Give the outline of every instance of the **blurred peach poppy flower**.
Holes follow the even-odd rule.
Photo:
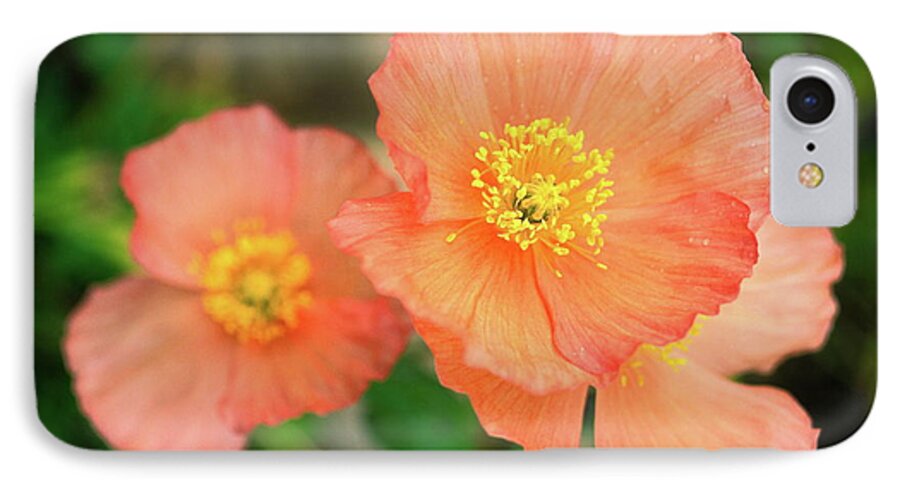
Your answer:
[[[622,37],[614,35],[403,35],[394,37],[387,58],[369,82],[380,111],[377,130],[410,191],[348,202],[329,224],[338,247],[362,259],[362,268],[380,293],[399,298],[414,318],[457,340],[464,364],[516,384],[535,395],[611,380],[641,344],[665,345],[687,335],[698,314],[715,315],[721,305],[734,299],[757,259],[755,233],[767,207],[768,104],[735,37],[726,34],[694,37]]]
[[[785,391],[767,386],[746,386],[728,378],[747,371],[768,373],[788,355],[816,350],[824,344],[837,308],[830,289],[843,269],[842,252],[828,229],[786,228],[769,218],[759,231],[760,257],[752,277],[743,283],[737,301],[723,306],[718,316],[698,320],[688,337],[662,347],[644,345],[623,364],[612,383],[596,386],[594,437],[596,447],[771,447],[785,449],[815,449],[819,430],[814,428],[804,409]],[[466,365],[461,341],[447,330],[421,322],[415,326],[434,353],[438,375],[445,385],[468,395],[487,433],[517,442],[528,449],[579,446],[588,384],[539,396],[486,370]]]
[[[395,188],[358,141],[333,129],[289,129],[265,106],[222,110],[198,121],[184,124],[167,137],[128,153],[122,172],[122,185],[138,216],[131,237],[131,252],[146,273],[94,289],[71,317],[63,347],[80,405],[101,434],[115,447],[133,449],[225,449],[242,447],[247,433],[258,424],[272,424],[309,412],[323,414],[353,404],[372,381],[385,378],[405,344],[409,327],[399,321],[389,300],[377,297],[355,265],[330,244],[324,225],[344,199],[381,195]]]

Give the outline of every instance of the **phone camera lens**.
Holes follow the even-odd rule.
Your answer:
[[[795,82],[791,87],[788,93],[788,107],[792,115],[798,120],[807,124],[816,124],[826,120],[833,110],[835,101],[833,90],[827,83],[817,77],[806,77]]]
[[[802,101],[805,109],[812,110],[818,105],[819,101],[818,97],[814,94],[807,94]]]

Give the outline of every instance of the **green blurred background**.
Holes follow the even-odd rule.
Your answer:
[[[35,122],[35,378],[39,417],[50,432],[67,443],[88,448],[107,448],[79,410],[60,351],[67,316],[93,283],[108,281],[137,270],[126,245],[134,214],[118,186],[118,174],[124,155],[133,148],[164,135],[185,120],[197,118],[219,108],[259,102],[269,105],[291,125],[331,125],[362,138],[385,166],[389,165],[383,146],[374,135],[376,109],[365,82],[387,53],[388,35],[243,35],[235,36],[181,35],[144,36],[95,35],[69,40],[50,53],[40,67]],[[841,310],[829,342],[821,352],[788,360],[772,376],[744,375],[745,382],[773,384],[789,389],[811,413],[816,426],[823,428],[819,445],[831,445],[849,436],[864,421],[874,397],[876,370],[876,225],[875,94],[870,74],[857,54],[838,41],[815,35],[742,35],[746,53],[763,85],[767,87],[769,65],[782,54],[800,52],[821,54],[840,63],[853,79],[859,99],[860,134],[859,211],[853,223],[835,232],[845,247],[847,263],[843,280],[835,287]],[[332,448],[468,449],[517,447],[484,434],[466,398],[440,386],[435,376],[429,351],[415,338],[387,380],[373,385],[356,406],[322,417],[310,415],[273,427],[261,427],[251,434],[248,447],[258,449]],[[590,416],[583,441],[590,441]]]

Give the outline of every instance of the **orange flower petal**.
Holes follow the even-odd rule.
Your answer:
[[[262,219],[270,229],[283,229],[289,226],[294,175],[291,158],[292,142],[290,130],[266,107],[256,107],[222,110],[197,121],[184,124],[164,138],[129,153],[122,170],[122,187],[136,209],[137,219],[131,238],[131,249],[136,260],[153,276],[174,285],[193,288],[198,280],[189,270],[193,259],[214,247],[213,234],[231,233],[235,224],[243,220]]]
[[[294,156],[297,172],[296,202],[294,207],[293,230],[301,250],[309,256],[314,266],[309,285],[314,293],[329,296],[372,296],[372,287],[360,272],[357,263],[338,250],[332,243],[325,227],[327,221],[335,216],[340,206],[345,200],[378,196],[395,190],[395,186],[388,176],[381,170],[362,142],[342,132],[328,128],[313,128],[294,131],[295,152]]]
[[[770,372],[785,356],[820,349],[826,338],[838,307],[831,293],[831,286],[839,277],[843,268],[842,251],[827,228],[798,228],[786,227],[769,218],[758,232],[760,258],[752,276],[741,285],[741,291],[736,301],[723,306],[719,315],[704,321],[701,333],[693,340],[687,356],[713,370],[728,375],[750,370]]]
[[[480,61],[473,38],[463,35],[429,35],[393,36],[386,60],[370,79],[369,83],[380,113],[377,125],[378,134],[388,145],[393,157],[401,160],[398,170],[415,194],[418,211],[427,208],[426,220],[456,219],[480,216],[483,212],[478,199],[460,199],[472,192],[469,173],[474,152],[480,144],[479,132],[491,127],[492,121],[484,81],[480,75]]]
[[[397,297],[415,316],[452,331],[465,340],[465,360],[469,365],[487,369],[536,393],[583,384],[591,378],[561,358],[553,349],[547,313],[536,290],[532,255],[522,253],[512,244],[497,238],[495,232],[488,226],[474,226],[464,232],[450,245],[444,239],[464,224],[457,222],[441,222],[424,225],[416,222],[414,197],[408,193],[395,193],[379,199],[349,201],[329,224],[334,239],[339,248],[362,259],[361,268],[381,294]]]
[[[608,178],[616,182],[616,196],[609,201],[607,209],[666,202],[686,193],[716,191],[733,195],[751,207],[751,229],[756,230],[768,212],[768,102],[741,48],[740,40],[729,33],[702,36],[650,37],[619,37],[607,69],[600,79],[599,86],[585,102],[584,117],[573,115],[572,126],[584,129],[592,145],[615,148],[616,156]]]
[[[690,361],[676,372],[666,364],[647,359],[641,368],[646,381],[642,387],[631,383],[624,387],[615,382],[597,390],[595,427],[595,442],[597,447],[701,447],[711,449],[735,447],[772,447],[782,449],[812,449],[816,447],[819,430],[812,427],[810,419],[801,406],[785,391],[770,387],[741,385]]]
[[[156,450],[169,449],[237,449],[243,445],[244,436],[228,427],[218,415],[218,403],[225,389],[234,346],[233,339],[206,318],[198,295],[165,286],[150,279],[130,278],[95,289],[71,318],[64,344],[66,359],[74,378],[74,389],[83,410],[103,437],[116,448]]]
[[[587,389],[586,385],[545,395],[535,395],[482,369],[471,367],[464,362],[464,349],[462,343],[446,329],[416,320],[415,327],[434,354],[436,371],[442,384],[468,396],[483,428],[491,435],[513,441],[528,449],[539,449],[557,447],[578,447],[580,439]]]
[[[605,248],[597,258],[609,268],[603,271],[581,256],[557,258],[554,265],[562,272],[562,278],[556,277],[550,267],[537,267],[540,291],[551,314],[554,341],[561,354],[586,371],[597,374],[613,373],[640,343],[664,344],[682,338],[691,327],[697,314],[716,314],[721,304],[733,300],[738,294],[740,281],[749,275],[757,257],[755,236],[747,227],[749,210],[743,203],[723,194],[707,193],[693,195],[662,205],[610,212],[608,221],[604,225]]]
[[[247,431],[261,423],[272,425],[309,411],[322,414],[348,406],[359,398],[372,381],[386,378],[406,343],[409,331],[408,325],[399,321],[388,300],[382,298],[374,300],[336,299],[316,300],[311,310],[304,314],[297,328],[284,337],[263,345],[247,343],[238,349],[230,382],[221,406],[223,416],[236,430]]]
[[[585,147],[614,148],[617,154],[609,177],[616,182],[616,196],[609,205],[630,207],[637,202],[665,202],[687,193],[709,191],[727,192],[748,203],[753,211],[751,227],[756,230],[768,209],[768,103],[735,37],[727,34],[669,37],[632,37],[607,34],[456,34],[394,36],[386,60],[369,82],[380,111],[378,134],[392,149],[392,157],[417,198],[418,210],[425,210],[423,220],[458,219],[480,216],[479,200],[465,198],[472,195],[469,171],[475,164],[472,153],[480,146],[479,131],[500,131],[505,123],[526,124],[535,118],[550,117],[560,121],[571,116],[570,128],[585,130]]]

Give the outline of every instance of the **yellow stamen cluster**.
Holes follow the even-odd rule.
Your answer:
[[[677,372],[689,361],[680,354],[687,351],[694,338],[700,334],[703,326],[701,322],[707,318],[699,314],[691,328],[683,338],[662,346],[658,346],[650,344],[642,344],[638,351],[647,354],[643,356],[635,355],[620,368],[619,375],[619,383],[622,388],[627,387],[631,382],[639,387],[644,387],[646,380],[641,370],[646,359],[662,362]]]
[[[471,170],[471,185],[480,190],[485,210],[484,221],[497,227],[499,238],[516,243],[523,252],[538,243],[544,244],[558,256],[568,256],[573,250],[591,259],[601,268],[606,267],[593,258],[600,253],[603,243],[601,225],[608,217],[596,210],[613,195],[612,182],[602,177],[609,172],[613,151],[602,152],[596,149],[584,151],[584,131],[570,132],[567,118],[562,124],[544,117],[525,125],[506,124],[501,138],[490,132],[481,132],[480,137],[486,142],[473,155],[483,165]],[[451,244],[462,230],[447,236],[446,241]]]
[[[213,237],[221,245],[194,264],[194,268],[200,275],[202,285],[205,290],[203,297],[203,306],[208,315],[228,332],[242,342],[252,341],[266,343],[283,335],[287,330],[296,327],[298,313],[311,305],[312,296],[304,287],[310,275],[310,263],[306,256],[298,252],[294,238],[288,232],[264,233],[258,223],[236,226],[233,241],[224,243],[224,233],[218,233]]]

